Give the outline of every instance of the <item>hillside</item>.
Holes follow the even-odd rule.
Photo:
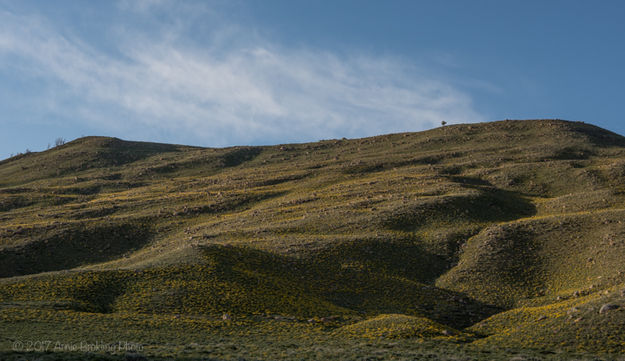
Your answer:
[[[625,152],[625,138],[587,123],[556,120],[512,120],[496,122],[447,126],[423,132],[261,147],[205,148],[136,142],[100,137],[81,138],[44,152],[25,154],[0,162],[0,349],[10,351],[12,344],[26,335],[68,340],[77,337],[74,329],[90,330],[91,339],[114,341],[123,335],[147,345],[146,355],[198,357],[212,350],[212,357],[240,356],[251,359],[286,359],[309,351],[307,342],[339,342],[338,347],[301,358],[339,357],[345,343],[400,342],[414,355],[415,342],[445,352],[478,355],[485,350],[518,350],[600,354],[625,352]],[[287,335],[300,337],[296,354],[257,342],[262,338],[280,340]],[[220,352],[211,338],[241,340],[260,346]],[[186,332],[172,336],[173,326]]]

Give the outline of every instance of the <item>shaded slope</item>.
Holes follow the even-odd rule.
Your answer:
[[[343,315],[374,314],[381,312],[397,312],[428,317],[453,327],[466,327],[494,313],[496,309],[473,301],[461,295],[396,276],[375,268],[366,269],[347,267],[322,257],[295,259],[246,248],[211,246],[199,248],[202,261],[195,264],[143,269],[137,272],[120,270],[116,271],[79,272],[67,274],[37,276],[33,278],[8,281],[0,284],[0,302],[21,302],[28,304],[36,302],[79,311],[110,312],[168,313],[219,316],[224,313],[234,315],[257,314],[277,314],[302,318]]]
[[[22,243],[13,247],[0,247],[0,277],[7,277],[73,268],[85,264],[110,260],[117,258],[142,247],[151,239],[153,231],[150,229],[149,220],[138,220],[120,221],[113,223],[76,222],[61,230],[51,231],[44,229],[22,229],[18,231],[28,238],[28,242]]]

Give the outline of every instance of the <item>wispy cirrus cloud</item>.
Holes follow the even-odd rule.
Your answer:
[[[160,140],[210,145],[249,144],[313,140],[335,137],[352,137],[429,128],[444,120],[450,123],[480,120],[480,115],[473,107],[470,97],[446,81],[429,77],[426,70],[393,58],[362,54],[343,55],[320,49],[287,48],[256,35],[237,24],[221,24],[201,41],[186,41],[184,27],[151,35],[128,26],[117,32],[116,51],[105,50],[75,32],[61,31],[52,23],[37,15],[20,15],[7,11],[0,11],[0,64],[4,70],[39,83],[48,90],[29,100],[33,107],[41,107],[42,117],[46,111],[56,113],[55,119],[79,119],[98,129],[113,130],[126,138],[146,139],[146,134],[156,134]],[[151,1],[132,6],[145,18],[155,7],[172,6],[160,1]],[[133,3],[120,3],[122,7]]]

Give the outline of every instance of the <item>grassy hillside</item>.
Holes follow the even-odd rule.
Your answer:
[[[526,120],[447,126],[423,132],[261,147],[204,148],[136,142],[100,137],[82,138],[44,152],[25,154],[0,162],[0,325],[0,350],[10,350],[14,342],[29,337],[77,337],[70,328],[81,324],[89,339],[113,340],[112,330],[149,346],[145,353],[154,356],[203,357],[199,346],[183,353],[187,344],[210,345],[222,340],[252,343],[247,352],[222,350],[213,357],[262,359],[338,357],[336,349],[370,341],[396,343],[405,351],[506,359],[509,349],[559,352],[624,353],[625,291],[625,138],[586,123],[555,120]],[[297,353],[283,354],[281,346],[262,343],[288,334],[299,340]],[[305,347],[312,338],[335,346],[314,353]],[[166,321],[190,327],[184,335],[168,329]],[[365,354],[378,352],[363,346]]]

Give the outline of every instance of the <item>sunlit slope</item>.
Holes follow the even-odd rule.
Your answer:
[[[207,315],[236,314],[276,314],[291,317],[374,317],[352,328],[358,330],[389,321],[389,334],[416,335],[429,328],[438,336],[445,326],[453,333],[481,321],[461,338],[501,331],[510,312],[527,312],[518,307],[558,307],[565,297],[600,297],[600,292],[622,284],[625,267],[625,138],[585,123],[554,120],[527,120],[448,126],[424,132],[396,134],[353,140],[328,140],[315,143],[216,149],[134,142],[98,137],[85,137],[45,152],[26,154],[0,162],[0,278],[0,302],[102,313],[129,312]],[[415,327],[407,331],[395,324],[404,319]],[[479,342],[502,339],[487,337]]]
[[[622,327],[625,322],[625,284],[621,283],[601,290],[586,290],[561,296],[560,299],[544,304],[522,306],[495,315],[471,327],[468,331],[484,335],[485,337],[475,342],[478,346],[500,346],[518,348],[538,348],[555,350],[562,349],[574,349],[580,351],[608,352],[622,355],[625,348],[625,334]]]

